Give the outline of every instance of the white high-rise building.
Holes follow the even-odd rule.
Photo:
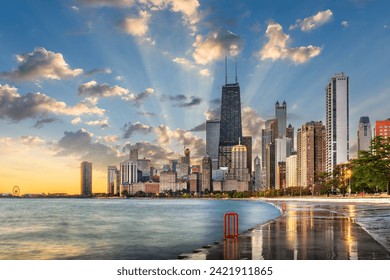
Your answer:
[[[126,185],[128,186],[129,185],[137,182],[137,163],[130,160],[124,160],[126,161],[120,163],[121,184],[122,187]]]
[[[372,138],[372,133],[370,121],[368,116],[364,116],[360,118],[358,132],[358,151],[362,150],[369,151],[370,149],[371,142]]]
[[[349,77],[342,73],[334,75],[330,80],[326,88],[326,172],[331,175],[337,164],[344,163],[349,161]]]

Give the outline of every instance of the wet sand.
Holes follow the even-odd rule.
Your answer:
[[[189,254],[182,254],[178,258],[191,259],[204,259],[217,260],[230,259],[301,260],[372,260],[376,259],[385,260],[390,259],[390,253],[386,247],[390,233],[390,225],[389,221],[390,207],[389,200],[381,201],[386,203],[371,203],[367,201],[336,201],[326,200],[322,201],[288,200],[273,200],[268,201],[284,209],[282,216],[266,224],[258,226],[240,234],[238,238],[226,239],[214,244],[206,246]],[[357,222],[359,220],[366,223],[363,229]],[[376,241],[380,239],[381,243]],[[372,236],[376,236],[376,240]]]

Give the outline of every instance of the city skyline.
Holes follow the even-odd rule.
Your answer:
[[[2,159],[0,167],[0,192],[11,192],[13,185],[19,185],[23,193],[48,192],[80,193],[80,161],[93,162],[93,192],[105,192],[107,188],[107,165],[117,165],[128,158],[129,148],[137,144],[141,157],[164,162],[183,156],[183,145],[190,149],[192,158],[201,159],[205,154],[205,121],[216,118],[221,101],[221,87],[225,82],[224,57],[228,55],[228,84],[235,80],[234,62],[237,57],[237,71],[241,94],[243,135],[253,136],[253,157],[261,154],[260,139],[264,121],[273,117],[274,104],[277,100],[288,103],[287,123],[297,128],[310,121],[325,121],[325,88],[330,78],[336,73],[344,72],[350,78],[349,101],[350,113],[349,123],[350,147],[356,151],[358,123],[361,116],[369,116],[372,123],[389,118],[388,112],[390,91],[389,68],[390,59],[385,48],[390,42],[390,22],[385,12],[390,6],[387,1],[344,0],[315,3],[280,1],[273,3],[266,1],[199,1],[153,0],[141,1],[68,0],[46,2],[6,1],[1,12],[0,45],[1,56],[0,79],[0,151]]]

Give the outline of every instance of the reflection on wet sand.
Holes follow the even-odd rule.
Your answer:
[[[217,246],[208,250],[206,259],[238,259],[301,260],[334,260],[339,259],[346,260],[369,259],[390,259],[390,253],[355,222],[355,205],[311,205],[310,203],[288,202],[283,216],[267,224],[259,226],[251,231],[240,235],[239,240],[223,240],[224,246]],[[338,213],[346,213],[345,216]]]

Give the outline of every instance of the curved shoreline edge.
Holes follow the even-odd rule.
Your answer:
[[[363,258],[371,259],[369,254],[376,254],[377,252],[385,259],[389,259],[390,255],[390,244],[387,235],[382,238],[383,233],[390,229],[390,221],[388,218],[387,210],[390,209],[390,198],[329,198],[308,197],[304,198],[259,198],[262,202],[270,204],[280,211],[280,215],[273,219],[268,220],[240,233],[239,239],[243,241],[253,234],[254,228],[263,227],[284,217],[286,219],[289,215],[289,211],[283,211],[282,206],[286,202],[287,208],[291,205],[296,205],[302,210],[301,206],[319,206],[319,213],[324,210],[328,212],[348,219],[364,232],[372,241],[369,242],[377,243],[378,251],[365,251],[365,241],[362,241],[360,236],[355,236],[357,242],[359,242],[359,254],[363,253]],[[195,250],[191,254],[182,254],[177,257],[180,259],[208,259],[208,253],[215,254],[215,250],[219,250],[223,249],[224,240],[211,245],[202,246],[204,248]],[[366,213],[366,211],[379,211],[378,219],[383,218],[385,222],[377,231],[376,227],[370,228],[370,223],[375,224],[376,220],[371,220],[376,217],[374,212],[368,216],[364,214],[359,216],[360,213]],[[375,205],[379,206],[375,208],[369,207]],[[320,213],[317,218],[323,218]],[[334,218],[331,217],[327,219],[333,220]],[[224,259],[222,253],[222,257],[217,259]],[[361,254],[358,259],[361,259]]]

